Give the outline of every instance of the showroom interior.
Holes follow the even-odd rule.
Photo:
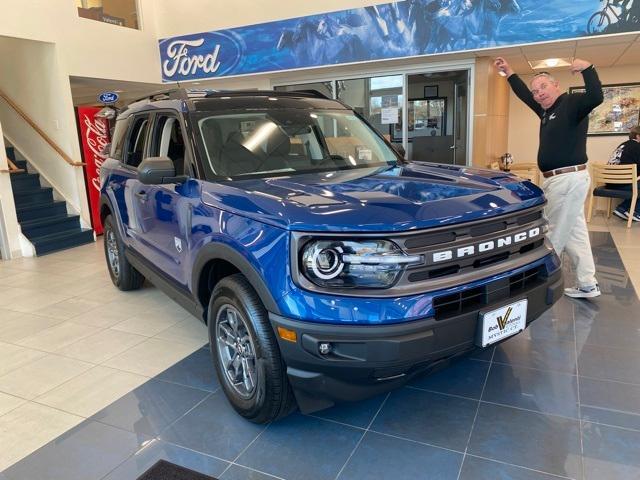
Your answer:
[[[0,40],[0,172],[0,480],[273,479],[452,479],[600,480],[640,478],[640,224],[631,217],[619,218],[614,211],[621,197],[592,196],[596,175],[640,120],[640,0],[566,0],[543,3],[530,0],[327,0],[323,2],[118,0],[4,1]],[[434,365],[395,388],[307,413],[297,410],[262,424],[246,420],[229,401],[211,356],[208,325],[149,279],[130,292],[115,287],[101,189],[100,168],[109,160],[116,116],[134,102],[168,108],[173,98],[184,98],[175,118],[204,102],[234,97],[236,89],[273,101],[301,96],[310,103],[337,100],[379,133],[377,141],[405,165],[433,162],[461,175],[457,189],[471,191],[485,180],[537,193],[522,200],[532,207],[546,178],[536,165],[540,119],[515,95],[493,62],[502,56],[527,85],[545,71],[571,96],[582,93],[583,75],[571,71],[572,62],[581,58],[595,66],[604,90],[604,103],[589,118],[586,146],[591,183],[584,208],[601,296],[594,298],[547,297],[546,311],[516,335]],[[321,195],[330,214],[315,213],[326,236],[348,235],[331,227],[342,212],[337,205],[346,194],[328,180],[318,195],[300,189],[295,209],[316,208]],[[261,209],[268,202],[289,206],[293,195],[277,197],[294,180],[278,171],[264,192],[249,191]],[[438,212],[437,199],[426,196],[394,205],[400,220],[411,212]],[[374,205],[398,194],[391,184],[357,192]],[[407,294],[374,294],[366,306],[406,304]],[[565,254],[561,268],[565,287],[572,286],[577,273]],[[267,252],[277,247],[268,227],[253,239]],[[370,229],[365,209],[356,227],[376,239],[385,228]],[[219,203],[232,196],[223,180],[209,196]],[[371,161],[371,150],[355,146],[359,161]],[[170,246],[182,254],[183,245],[176,236]]]

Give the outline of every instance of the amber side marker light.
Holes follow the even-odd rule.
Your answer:
[[[296,342],[297,340],[297,335],[295,331],[284,328],[285,327],[278,326],[277,328],[280,338],[286,341],[292,342]]]

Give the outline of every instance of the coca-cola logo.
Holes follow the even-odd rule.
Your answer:
[[[109,134],[107,122],[102,119],[95,118],[86,114],[82,114],[82,122],[84,125],[84,136],[85,144],[88,150],[93,157],[93,163],[95,164],[96,174],[90,181],[91,185],[100,192],[100,169],[106,158],[107,157],[103,154],[104,148],[109,142]]]
[[[193,36],[161,40],[160,42],[162,73],[163,81],[171,81],[204,78],[227,75],[233,72],[241,61],[244,49],[242,40],[232,32],[210,32]]]

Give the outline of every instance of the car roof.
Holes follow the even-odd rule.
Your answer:
[[[308,109],[312,110],[321,109],[328,109],[351,110],[348,106],[337,100],[331,99],[319,92],[310,90],[289,92],[262,90],[248,90],[226,91],[175,89],[154,93],[136,100],[130,104],[120,113],[119,118],[125,118],[132,114],[147,111],[170,109],[185,112],[206,112],[255,109]]]

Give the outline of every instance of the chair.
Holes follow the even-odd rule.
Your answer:
[[[594,197],[604,197],[608,199],[607,204],[607,218],[611,217],[612,203],[612,198],[616,198],[631,199],[631,205],[629,211],[634,213],[638,195],[638,184],[637,167],[635,164],[631,165],[623,165],[591,164],[592,180],[595,187],[591,192],[588,209],[588,216],[587,221],[591,220],[593,211]],[[624,185],[626,184],[631,185],[631,190],[620,190],[615,188],[611,188],[611,185]],[[631,228],[633,217],[630,213],[626,228]]]
[[[533,162],[522,162],[518,163],[514,163],[510,165],[510,173],[529,180],[533,183],[539,186],[539,172],[537,163]]]

